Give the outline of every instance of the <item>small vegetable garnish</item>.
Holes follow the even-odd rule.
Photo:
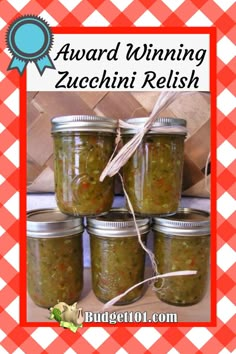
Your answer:
[[[84,320],[82,308],[78,308],[78,303],[76,302],[72,305],[67,305],[66,303],[62,302],[58,302],[55,306],[50,308],[50,315],[49,319],[55,319],[60,325],[62,327],[70,329],[71,331],[75,333],[76,332],[78,328],[82,328],[84,324],[82,324]],[[58,308],[63,308],[63,310],[62,311]]]
[[[62,321],[61,320],[61,311],[59,309],[55,308],[54,308],[52,312],[52,316],[53,315],[55,320],[58,322]]]

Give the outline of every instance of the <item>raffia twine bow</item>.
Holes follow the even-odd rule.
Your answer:
[[[117,144],[115,150],[110,159],[107,165],[103,171],[100,177],[100,183],[104,180],[106,176],[114,176],[120,169],[125,164],[135,151],[141,142],[144,136],[151,128],[161,111],[165,109],[180,96],[184,94],[189,94],[193,92],[175,92],[163,91],[159,96],[156,102],[148,120],[146,122],[130,141],[123,146],[118,153],[113,159],[113,157],[117,149],[118,143]],[[177,127],[157,127],[154,129],[160,131],[166,129],[169,133],[173,128],[176,132],[176,129],[184,129],[181,127],[177,128]],[[119,121],[119,125],[122,127],[133,127],[124,121]],[[118,136],[120,140],[120,132],[118,132]]]

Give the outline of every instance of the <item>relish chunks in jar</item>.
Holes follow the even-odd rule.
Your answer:
[[[104,303],[123,293],[134,285],[144,280],[145,260],[145,252],[139,242],[134,222],[132,217],[127,210],[114,208],[106,215],[95,218],[88,218],[87,226],[90,237],[91,261],[92,283],[93,291],[97,298]],[[123,305],[131,303],[139,299],[143,294],[143,285],[140,285],[121,298],[115,305]],[[145,244],[150,227],[148,218],[137,217],[136,221],[139,229],[142,241]]]
[[[174,214],[178,208],[181,195],[184,154],[184,141],[186,134],[186,121],[182,119],[166,118],[158,118],[153,125],[153,130],[148,131],[134,153],[123,168],[124,184],[134,210],[136,214],[151,216],[168,215]],[[148,118],[131,118],[125,122],[131,124],[131,128],[122,128],[122,139],[125,145],[138,131],[146,122]]]
[[[210,243],[210,221],[208,212],[194,209],[184,208],[179,208],[177,213],[172,216],[161,218],[154,218],[153,228],[154,236],[154,252],[156,260],[158,264],[158,271],[162,274],[176,271],[193,270],[198,272],[194,275],[178,276],[165,278],[163,282],[159,280],[155,285],[157,288],[157,295],[161,300],[170,304],[182,306],[191,305],[195,304],[201,301],[207,290],[209,271]]]
[[[76,218],[63,214],[57,209],[40,209],[38,210],[32,210],[27,213],[27,285],[29,295],[36,305],[48,308],[57,304],[58,301],[72,304],[79,299],[83,286],[83,247],[82,242],[83,224],[81,218]]]
[[[114,147],[116,127],[116,121],[102,117],[90,116],[64,116],[52,118],[52,132],[54,143],[54,164],[55,186],[56,198],[58,207],[63,213],[78,216],[93,216],[103,214],[109,211],[112,205],[114,193],[114,182],[113,178],[107,177],[102,183],[99,180],[100,175],[107,164],[112,154]]]

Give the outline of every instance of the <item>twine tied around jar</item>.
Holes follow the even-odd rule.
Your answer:
[[[160,112],[165,109],[181,95],[186,94],[190,94],[193,92],[181,92],[163,91],[159,96],[156,102],[148,120],[147,121],[134,136],[130,141],[123,146],[115,157],[113,158],[117,149],[120,139],[120,127],[134,127],[124,121],[119,120],[119,126],[117,136],[116,146],[114,151],[111,157],[102,173],[99,179],[101,183],[107,176],[113,177],[120,169],[125,164],[135,151],[140,144],[144,136],[150,129],[161,133],[184,132],[188,133],[185,127],[174,127],[168,126],[152,127]],[[137,130],[137,125],[135,127]]]

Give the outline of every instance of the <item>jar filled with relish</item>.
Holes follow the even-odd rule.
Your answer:
[[[154,252],[156,260],[158,264],[158,271],[162,274],[176,271],[193,270],[198,272],[194,275],[178,276],[165,278],[163,284],[160,280],[156,284],[158,297],[163,301],[178,306],[192,305],[201,301],[207,290],[209,274],[210,240],[210,216],[207,211],[185,208],[179,208],[176,214],[172,216],[161,218],[154,218],[153,226],[154,240]]]
[[[106,177],[104,181],[100,183],[99,178],[110,158],[114,149],[117,121],[95,116],[63,116],[52,118],[52,132],[54,143],[54,165],[55,187],[56,199],[58,207],[63,213],[78,216],[94,216],[103,214],[109,211],[112,205],[114,193],[114,178]]]
[[[32,210],[27,213],[27,286],[29,295],[35,304],[39,306],[48,308],[57,304],[58,301],[72,304],[79,299],[83,286],[83,247],[82,242],[83,224],[81,218],[76,218],[63,214],[57,209],[40,209],[36,210]]]
[[[114,208],[106,215],[93,218],[88,218],[87,227],[90,238],[91,260],[92,284],[93,292],[100,301],[105,303],[124,292],[134,285],[144,280],[145,260],[145,252],[139,242],[134,222],[132,217],[127,210]],[[143,294],[144,290],[143,285],[140,285],[121,298],[115,305],[123,305],[131,303],[139,299]],[[142,241],[145,244],[150,227],[148,218],[137,217],[136,221],[139,229]]]
[[[143,216],[147,216],[170,215],[175,213],[178,209],[182,188],[182,180],[184,156],[184,142],[186,135],[186,122],[184,119],[166,118],[157,118],[152,127],[145,135],[134,153],[123,167],[123,175],[125,188],[133,207],[135,214]],[[124,144],[131,140],[134,135],[141,129],[143,125],[147,122],[148,118],[132,118],[125,121],[131,125],[127,128],[122,128],[122,139]]]

